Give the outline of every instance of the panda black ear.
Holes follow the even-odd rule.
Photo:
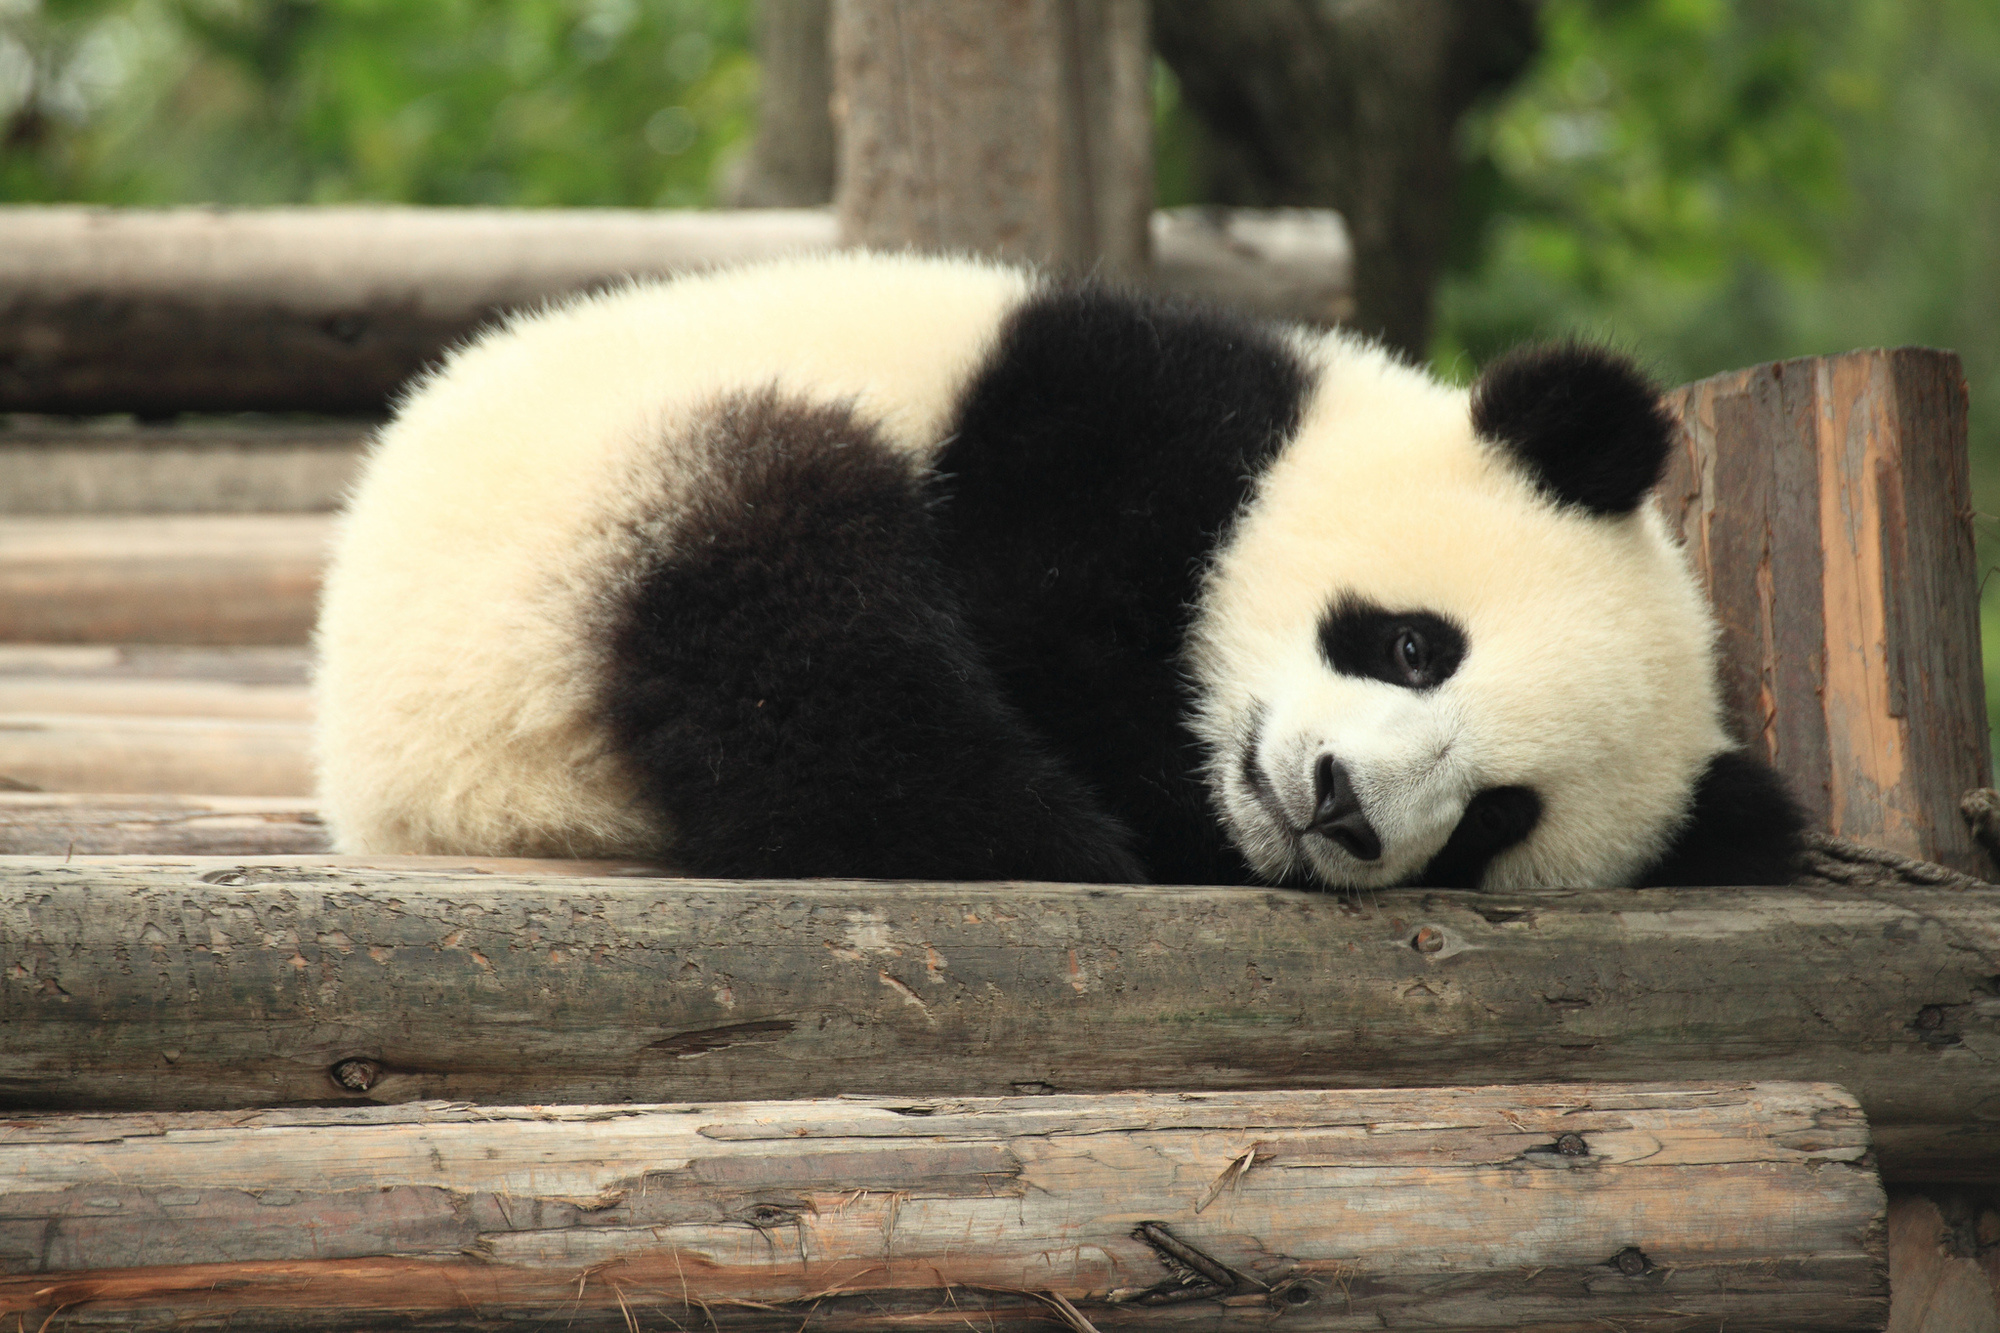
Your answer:
[[[1477,433],[1507,448],[1541,489],[1559,503],[1578,505],[1598,515],[1631,514],[1660,478],[1677,426],[1661,403],[1658,390],[1627,356],[1577,342],[1516,349],[1487,366],[1472,394],[1472,422]]]

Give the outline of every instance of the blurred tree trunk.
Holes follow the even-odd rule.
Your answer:
[[[756,41],[761,67],[757,131],[749,153],[723,191],[727,204],[736,207],[814,206],[828,203],[833,197],[835,145],[830,109],[829,0],[758,0]]]
[[[1453,140],[1456,122],[1479,98],[1507,86],[1523,71],[1537,46],[1535,0],[1159,0],[1154,15],[1156,48],[1178,77],[1185,100],[1208,134],[1199,157],[1206,201],[1245,206],[1314,205],[1337,207],[1346,218],[1355,249],[1355,326],[1416,358],[1427,352],[1433,292],[1450,234],[1457,169]]]

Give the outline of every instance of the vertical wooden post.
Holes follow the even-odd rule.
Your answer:
[[[829,0],[757,0],[756,37],[761,69],[757,131],[747,156],[724,189],[731,207],[788,207],[822,205],[831,199],[834,173],[834,137],[830,117]]]
[[[833,19],[834,113],[839,138],[836,204],[846,244],[972,251],[1081,269],[1136,273],[1147,264],[1151,184],[1150,48],[1147,0],[836,0]]]
[[[1967,393],[1959,359],[1950,352],[1905,347],[1767,364],[1683,386],[1668,399],[1684,422],[1683,444],[1660,488],[1670,519],[1677,520],[1721,620],[1725,694],[1740,736],[1787,774],[1820,828],[1983,876],[1994,871],[1956,812],[1963,792],[1991,783],[1966,445]]]

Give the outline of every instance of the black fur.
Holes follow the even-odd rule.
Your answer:
[[[1726,751],[1716,755],[1697,784],[1690,815],[1661,860],[1640,878],[1643,886],[1668,885],[1699,886],[1778,885],[1791,882],[1798,873],[1806,818],[1780,777],[1767,766],[1737,751]]]
[[[1011,704],[970,636],[963,602],[936,559],[935,524],[925,480],[846,409],[795,402],[766,391],[719,405],[704,445],[708,456],[673,552],[643,577],[616,637],[607,712],[638,773],[642,795],[674,833],[675,857],[696,874],[753,877],[831,876],[1140,881],[1145,870],[1127,849],[1129,837]]]
[[[1083,285],[1054,288],[1024,305],[1007,323],[991,360],[965,391],[952,439],[936,463],[947,498],[940,514],[941,554],[959,582],[976,637],[987,650],[1008,695],[1043,734],[1059,740],[1087,782],[1138,836],[1138,852],[1161,882],[1244,883],[1254,878],[1224,834],[1196,771],[1202,754],[1181,721],[1188,701],[1180,655],[1202,567],[1255,479],[1294,430],[1312,381],[1294,354],[1264,326],[1202,307]]]
[[[1543,491],[1558,502],[1577,505],[1600,515],[1630,514],[1658,481],[1676,430],[1657,390],[1629,359],[1601,348],[1567,343],[1521,349],[1502,356],[1486,368],[1472,394],[1473,424],[1480,434],[1507,447]]]
[[[1320,621],[1319,642],[1322,658],[1336,671],[1347,676],[1371,678],[1411,689],[1431,689],[1453,676],[1462,661],[1466,647],[1464,632],[1449,620],[1426,611],[1392,612],[1349,594],[1336,600]],[[1408,662],[1399,652],[1407,634],[1422,646],[1420,663]]]
[[[1414,881],[1416,887],[1477,888],[1492,860],[1527,837],[1539,821],[1543,809],[1538,794],[1528,787],[1508,786],[1487,789],[1476,794],[1468,804],[1450,838]]]

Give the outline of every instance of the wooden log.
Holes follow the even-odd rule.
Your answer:
[[[304,797],[313,792],[309,723],[266,719],[35,714],[0,714],[0,785],[15,791]]]
[[[492,1103],[1275,1088],[1767,1078],[1840,1081],[1870,1115],[1884,1172],[1895,1180],[2000,1180],[2000,891],[1803,889],[1473,892],[1401,890],[1353,898],[1252,889],[730,882],[480,874],[449,858],[402,871],[226,860],[147,866],[20,858],[0,880],[0,1103],[22,1109],[256,1107],[355,1098],[392,1102],[441,1097]],[[370,1060],[380,1075],[357,1094],[327,1072],[349,1058]]]
[[[1964,826],[1957,809],[1966,791],[1991,785],[1966,439],[1967,389],[1956,354],[1906,347],[1768,364],[1684,386],[1669,399],[1684,421],[1683,444],[1660,491],[1705,579],[1722,625],[1726,691],[1740,733],[1786,773],[1821,829],[1990,878],[1996,868]]]
[[[756,44],[760,71],[756,125],[751,145],[723,182],[722,194],[732,207],[793,207],[823,205],[832,201],[836,153],[831,115],[830,24],[829,0],[756,0]]]
[[[983,253],[1088,271],[1135,274],[1147,266],[1152,193],[1150,27],[1146,0],[1028,0],[1024,3],[935,5],[918,0],[834,0],[832,25],[833,105],[838,151],[836,206],[843,240],[851,245]]]
[[[1878,1329],[1887,1311],[1882,1189],[1866,1162],[1867,1128],[1849,1095],[1826,1085],[1727,1083],[1320,1093],[1256,1093],[502,1109],[448,1106],[155,1116],[69,1116],[13,1120],[0,1151],[0,1311],[26,1326],[62,1316],[98,1327],[352,1328],[387,1319],[484,1327],[525,1318],[602,1329],[703,1326],[748,1329],[1264,1329],[1280,1314],[1287,1329]]]
[[[1993,1199],[1972,1199],[1959,1192],[1944,1194],[1899,1190],[1889,1200],[1887,1232],[1892,1304],[1886,1333],[1987,1333],[2000,1328],[2000,1210]]]
[[[325,854],[329,849],[329,837],[315,801],[296,798],[161,796],[136,796],[0,791],[0,855],[103,855],[158,854],[252,856],[279,854]]]
[[[311,722],[309,691],[302,685],[244,684],[230,681],[167,679],[112,675],[18,674],[0,671],[0,726],[10,715],[63,714],[99,717],[186,718]]]
[[[675,211],[340,208],[116,210],[18,205],[0,209],[0,412],[94,413],[263,410],[379,414],[407,377],[502,312],[639,275],[659,275],[835,247],[834,214],[815,210]],[[1351,266],[1344,231],[1324,221],[1301,228],[1293,214],[1244,210],[1207,223],[1158,214],[1151,225],[1157,252],[1149,280],[1166,288],[1220,296],[1268,314],[1297,318],[1302,287],[1321,294],[1303,303],[1308,312],[1329,308],[1329,287],[1344,295]]]
[[[174,682],[210,682],[249,686],[303,686],[309,678],[309,652],[303,645],[222,646],[0,643],[0,677],[46,677],[85,681],[147,680],[167,684]]]
[[[136,426],[120,422],[56,425],[38,421],[26,426],[19,423],[0,430],[0,514],[70,514],[216,512],[323,512],[337,508],[356,475],[368,425]]]
[[[0,638],[41,643],[303,644],[310,631],[332,518],[326,515],[212,515],[0,517]]]

